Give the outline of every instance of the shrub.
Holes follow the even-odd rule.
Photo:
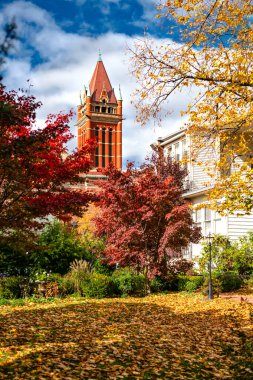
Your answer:
[[[15,307],[18,306],[23,306],[25,305],[25,301],[26,300],[22,299],[18,298],[20,299],[12,299],[14,300],[10,301],[11,305]]]
[[[0,306],[9,305],[10,303],[11,302],[7,299],[3,298],[0,297]]]
[[[213,277],[212,280],[212,287],[213,295],[215,295],[219,296],[219,295],[221,292],[221,280],[217,277]],[[205,277],[202,288],[202,292],[204,295],[208,295],[209,289],[209,278],[207,277]]]
[[[225,272],[218,276],[221,282],[221,291],[224,292],[228,292],[232,291],[237,290],[242,286],[243,281],[242,279],[237,273],[233,272]]]
[[[200,288],[203,284],[204,280],[204,277],[202,276],[190,276],[189,280],[186,284],[185,290],[191,292],[195,291]]]
[[[186,291],[191,292],[195,291],[201,287],[204,281],[204,277],[202,276],[178,276],[178,290],[181,291]]]
[[[70,295],[75,293],[75,285],[73,280],[69,275],[65,275],[60,279],[58,281],[58,285],[59,295],[61,296],[65,296]]]
[[[249,291],[253,291],[253,276],[252,276],[245,281],[247,287]]]
[[[144,275],[140,274],[137,274],[132,270],[128,268],[121,268],[123,269],[119,269],[115,270],[112,276],[112,280],[115,285],[116,288],[118,293],[119,294],[123,297],[125,297],[131,295],[140,296],[144,296],[146,293],[146,288],[145,279]]]
[[[151,282],[151,292],[154,293],[158,293],[168,289],[167,288],[166,285],[167,285],[166,281],[162,279],[159,277],[155,277]]]
[[[0,298],[12,299],[16,298],[20,298],[22,295],[22,284],[27,280],[23,277],[5,277],[0,279]]]
[[[171,282],[171,280],[175,280],[179,275],[185,275],[192,271],[193,267],[193,262],[182,258],[174,258],[170,259],[167,265],[167,276],[166,276]]]
[[[90,255],[85,245],[82,241],[76,229],[71,228],[67,225],[55,219],[51,224],[47,225],[38,238],[37,245],[37,249],[30,253],[33,268],[45,270],[47,272],[51,271],[55,273],[66,274],[71,263],[76,259],[89,259]]]
[[[235,272],[226,272],[222,273],[218,272],[213,272],[212,276],[213,292],[214,294],[218,294],[222,292],[228,292],[232,291],[237,290],[240,288],[243,283],[243,281],[241,277]],[[205,279],[203,286],[203,292],[207,294],[208,292],[209,279],[208,276]]]
[[[45,298],[58,297],[60,293],[59,292],[59,286],[57,281],[50,281],[45,284]]]
[[[80,296],[81,292],[81,284],[86,281],[86,280],[91,272],[91,268],[89,263],[85,260],[76,260],[70,265],[70,269],[69,273],[64,277],[69,281],[68,285],[72,284],[74,291],[75,292],[77,292]]]
[[[253,232],[250,232],[244,236],[240,237],[237,241],[230,241],[227,236],[219,235],[214,235],[214,240],[213,238],[211,248],[212,254],[212,263],[215,268],[220,272],[235,271],[242,275],[250,275],[253,271]],[[206,271],[208,267],[210,251],[210,248],[207,242],[204,241],[200,259],[198,263],[201,271]]]
[[[110,277],[99,273],[93,272],[86,276],[86,278],[80,284],[81,295],[88,298],[103,298],[114,295],[113,294],[113,285]]]

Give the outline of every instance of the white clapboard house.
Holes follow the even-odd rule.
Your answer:
[[[171,134],[157,140],[157,142],[151,146],[158,145],[163,148],[164,154],[168,155],[174,159],[180,161],[187,157],[187,168],[188,174],[185,183],[185,189],[184,198],[188,200],[194,205],[206,203],[206,196],[212,187],[212,181],[205,169],[205,163],[209,165],[213,154],[217,154],[217,150],[211,145],[203,149],[199,154],[197,160],[193,153],[193,147],[189,136],[182,129]],[[241,215],[236,214],[225,216],[221,216],[218,212],[209,209],[207,203],[207,207],[193,211],[193,216],[195,223],[201,227],[203,236],[207,236],[210,234],[219,234],[226,235],[233,240],[245,234],[249,231],[253,231],[253,214],[249,215]],[[192,244],[185,253],[185,257],[193,259],[200,255],[201,247],[201,243],[197,244]]]

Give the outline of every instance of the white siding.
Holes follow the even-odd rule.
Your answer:
[[[204,149],[198,153],[198,157],[193,157],[194,148],[190,142],[189,137],[180,132],[168,136],[168,139],[164,139],[162,146],[166,149],[168,154],[175,159],[181,160],[184,156],[184,153],[187,149],[187,154],[190,162],[187,164],[189,185],[192,191],[205,188],[204,187],[211,185],[211,179],[205,169],[212,166],[212,162],[216,160],[219,153],[218,149],[211,143]],[[226,235],[231,239],[237,239],[249,231],[253,231],[253,214],[240,216],[232,215],[222,217],[214,211],[208,212],[204,209],[200,209],[198,213],[194,212],[194,220],[197,225],[201,227],[203,236],[205,236],[209,233]],[[188,251],[189,252],[185,252],[187,258],[195,258],[200,256],[201,248],[201,243],[197,244],[191,244]],[[195,205],[205,202],[205,196],[197,194],[197,190],[194,197],[191,195],[190,201]],[[243,161],[243,157],[236,157],[231,166],[231,171],[233,172],[238,171],[238,167]],[[201,161],[201,165],[197,164]]]
[[[198,156],[194,162],[193,160],[191,174],[192,172],[192,180],[196,188],[198,188],[210,185],[211,179],[206,170],[208,166],[209,170],[213,162],[215,153],[212,147],[208,147],[199,152]]]
[[[253,231],[253,215],[252,213],[249,215],[238,216],[236,215],[229,215],[228,218],[228,234],[231,239],[236,239],[241,236],[246,234],[249,231]]]

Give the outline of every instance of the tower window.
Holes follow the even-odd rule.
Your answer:
[[[99,113],[100,111],[100,107],[99,106],[95,106],[95,112]]]
[[[106,134],[106,130],[104,127],[102,130],[102,167],[105,167],[105,146]]]
[[[109,162],[113,161],[112,160],[112,130],[110,127],[109,132]]]
[[[106,113],[106,107],[102,107],[102,112],[105,113]]]
[[[113,110],[110,106],[108,109],[108,113],[112,113],[112,109]]]
[[[95,151],[95,167],[98,167],[99,165],[99,149],[98,144]],[[95,129],[95,137],[97,142],[98,142],[99,134],[99,129],[97,126]]]

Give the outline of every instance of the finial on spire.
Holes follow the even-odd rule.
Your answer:
[[[122,100],[121,88],[119,84],[119,99],[117,100]]]
[[[98,61],[102,61],[102,54],[100,48],[99,50],[99,54]]]
[[[80,89],[80,105],[82,105],[82,94]]]

